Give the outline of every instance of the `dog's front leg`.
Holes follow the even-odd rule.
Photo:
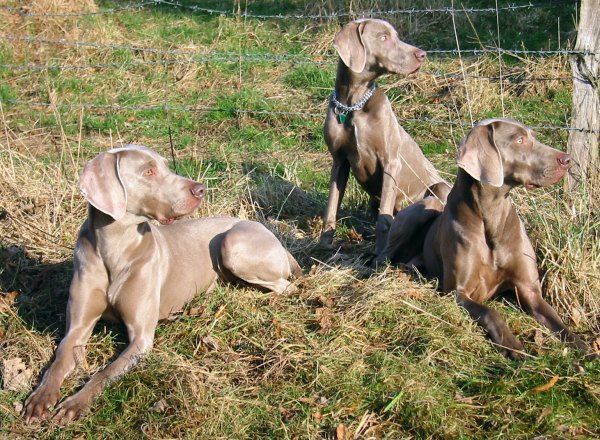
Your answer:
[[[53,419],[60,423],[68,423],[78,418],[87,411],[95,399],[100,393],[104,387],[124,374],[138,363],[142,356],[152,348],[154,331],[148,331],[133,337],[130,336],[130,343],[114,362],[110,364],[103,370],[94,374],[82,389],[59,404]],[[135,331],[132,333],[139,333]]]
[[[504,355],[514,360],[519,360],[524,358],[523,352],[524,348],[520,341],[516,338],[498,312],[484,305],[472,300],[468,295],[458,290],[456,296],[458,304],[466,309],[473,320],[487,331],[488,335],[499,351]]]
[[[519,302],[525,311],[532,316],[543,325],[555,333],[557,333],[562,341],[566,342],[588,354],[591,350],[584,341],[577,335],[566,327],[564,323],[557,313],[541,296],[541,288],[539,281],[533,284],[522,284],[516,286],[516,292]],[[595,357],[592,353],[589,358]]]
[[[334,155],[330,179],[330,186],[328,202],[324,217],[323,226],[323,232],[321,233],[320,242],[322,245],[329,246],[332,244],[335,231],[337,214],[344,194],[349,176],[350,169],[350,165],[347,159],[338,155]]]
[[[82,389],[59,404],[53,419],[61,423],[67,423],[78,418],[88,409],[104,387],[124,374],[138,363],[143,355],[152,349],[154,334],[158,322],[160,295],[160,287],[155,278],[156,274],[138,272],[122,283],[116,278],[109,289],[108,297],[117,298],[113,306],[119,313],[127,329],[129,344],[121,354],[110,364],[102,370],[94,374]],[[112,288],[118,289],[120,293],[116,294],[111,292]]]
[[[70,288],[70,295],[67,310],[67,320],[66,333],[56,352],[55,359],[44,375],[40,384],[25,402],[22,415],[28,424],[48,417],[51,409],[58,402],[60,388],[64,380],[72,371],[80,359],[85,353],[85,346],[95,325],[107,307],[106,294],[102,281],[94,271],[86,271],[76,270]]]
[[[399,160],[389,159],[384,167],[383,174],[383,178],[380,203],[376,226],[376,244],[375,255],[382,255],[387,242],[388,232],[393,221],[394,208],[396,201],[396,196],[398,188],[398,181],[401,165]]]

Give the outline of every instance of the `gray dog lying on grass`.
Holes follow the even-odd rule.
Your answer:
[[[547,187],[561,180],[571,165],[571,156],[540,143],[529,128],[516,121],[504,119],[487,119],[476,125],[459,148],[458,175],[445,206],[436,198],[429,197],[400,211],[391,227],[386,248],[378,257],[378,261],[389,259],[393,262],[424,268],[427,275],[438,278],[444,292],[456,291],[457,302],[466,309],[474,320],[485,329],[491,339],[502,353],[511,358],[522,358],[523,345],[513,334],[497,312],[481,304],[498,293],[511,291],[515,293],[520,306],[546,327],[559,335],[561,339],[586,352],[590,350],[578,336],[568,329],[555,311],[542,297],[535,253],[521,221],[508,195],[511,189],[520,185],[530,188]]]
[[[259,223],[226,217],[174,222],[177,218],[191,213],[199,206],[204,190],[203,185],[172,173],[163,158],[148,148],[137,146],[129,146],[102,153],[87,163],[80,177],[80,188],[89,203],[88,217],[82,227],[75,247],[73,276],[67,310],[67,331],[56,352],[55,358],[38,387],[25,402],[23,416],[27,423],[47,418],[59,399],[60,385],[73,369],[96,323],[101,317],[111,320],[122,320],[127,328],[129,344],[114,362],[92,376],[82,389],[58,405],[53,418],[60,422],[69,422],[85,412],[107,383],[131,369],[152,347],[157,323],[182,307],[199,292],[209,292],[218,280],[241,281],[277,292],[293,290],[289,278],[301,275],[300,267],[272,233]],[[163,226],[152,225],[150,218],[159,221]]]

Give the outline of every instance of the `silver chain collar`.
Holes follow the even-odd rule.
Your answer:
[[[376,88],[376,83],[373,83],[365,95],[355,104],[351,106],[348,106],[338,101],[337,96],[335,90],[333,92],[331,98],[331,102],[334,106],[335,113],[339,115],[345,115],[352,112],[357,111],[362,109],[366,103],[372,96]]]

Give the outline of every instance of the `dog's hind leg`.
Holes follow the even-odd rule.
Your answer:
[[[289,280],[291,276],[299,276],[301,272],[300,268],[295,260],[272,233],[259,223],[248,221],[243,221],[235,224],[224,236],[221,245],[220,260],[223,266],[235,276],[247,283],[259,286],[278,293],[291,292],[295,288]]]

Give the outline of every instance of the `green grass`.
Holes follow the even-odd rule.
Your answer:
[[[323,139],[323,118],[335,77],[336,65],[232,59],[228,60],[86,69],[21,70],[1,66],[0,195],[0,296],[17,291],[16,303],[0,306],[0,360],[20,357],[38,381],[63,333],[74,240],[87,208],[78,191],[77,177],[86,160],[109,148],[130,143],[146,144],[161,153],[178,173],[203,182],[208,190],[198,215],[233,215],[260,220],[277,234],[300,262],[306,274],[295,295],[278,295],[222,284],[209,294],[199,294],[177,321],[157,327],[154,350],[133,370],[104,390],[86,417],[64,428],[51,423],[26,427],[15,409],[32,390],[8,391],[0,378],[0,437],[54,439],[90,438],[327,439],[376,438],[598,438],[600,389],[598,361],[587,363],[509,301],[491,301],[532,356],[520,364],[503,359],[451,296],[438,295],[433,282],[389,268],[373,273],[367,263],[375,243],[367,196],[351,177],[342,206],[334,250],[317,247],[328,191],[331,160]],[[497,55],[463,58],[466,75],[495,76],[500,70],[522,72],[524,81],[499,83],[493,80],[454,78],[462,69],[458,58],[431,54],[422,72],[406,78],[395,76],[379,80],[405,129],[451,182],[456,172],[455,150],[465,132],[460,125],[437,124],[433,121],[469,122],[505,114],[533,125],[565,125],[571,111],[571,81],[530,81],[532,77],[570,77],[568,58],[504,55],[501,67]],[[0,10],[7,34],[208,53],[244,53],[265,57],[294,54],[313,61],[332,61],[331,42],[340,25],[334,20],[240,19],[157,5],[140,11],[72,18],[25,18]],[[591,342],[599,335],[598,207],[592,186],[570,196],[557,187],[549,191],[515,192],[513,197],[535,246],[548,299],[572,328]],[[185,60],[187,56],[126,49],[95,48],[7,41],[0,44],[0,64],[22,63],[72,65]],[[501,47],[552,50],[573,40],[573,5],[500,13]],[[453,48],[456,44],[450,15],[437,13],[388,16],[406,40],[425,49]],[[123,326],[99,323],[88,345],[87,367],[77,370],[61,389],[61,397],[70,395],[128,344]],[[455,16],[461,49],[494,46],[497,36],[495,13],[461,14]],[[248,11],[265,14],[319,13],[350,8],[348,2],[271,1],[248,3]],[[354,10],[449,6],[443,0],[352,2]],[[120,7],[121,1],[82,1],[59,5],[83,9]],[[568,136],[565,131],[539,130],[539,139],[562,148]],[[234,2],[181,0],[185,3],[230,11],[238,8]],[[149,109],[62,108],[61,104],[153,106]],[[14,99],[30,102],[56,102],[57,108],[11,103]],[[555,385],[540,393],[530,391],[559,375]],[[489,7],[489,2],[468,0],[464,7]],[[208,111],[163,110],[165,104]],[[49,11],[55,1],[32,5]],[[164,399],[163,410],[152,409]]]

